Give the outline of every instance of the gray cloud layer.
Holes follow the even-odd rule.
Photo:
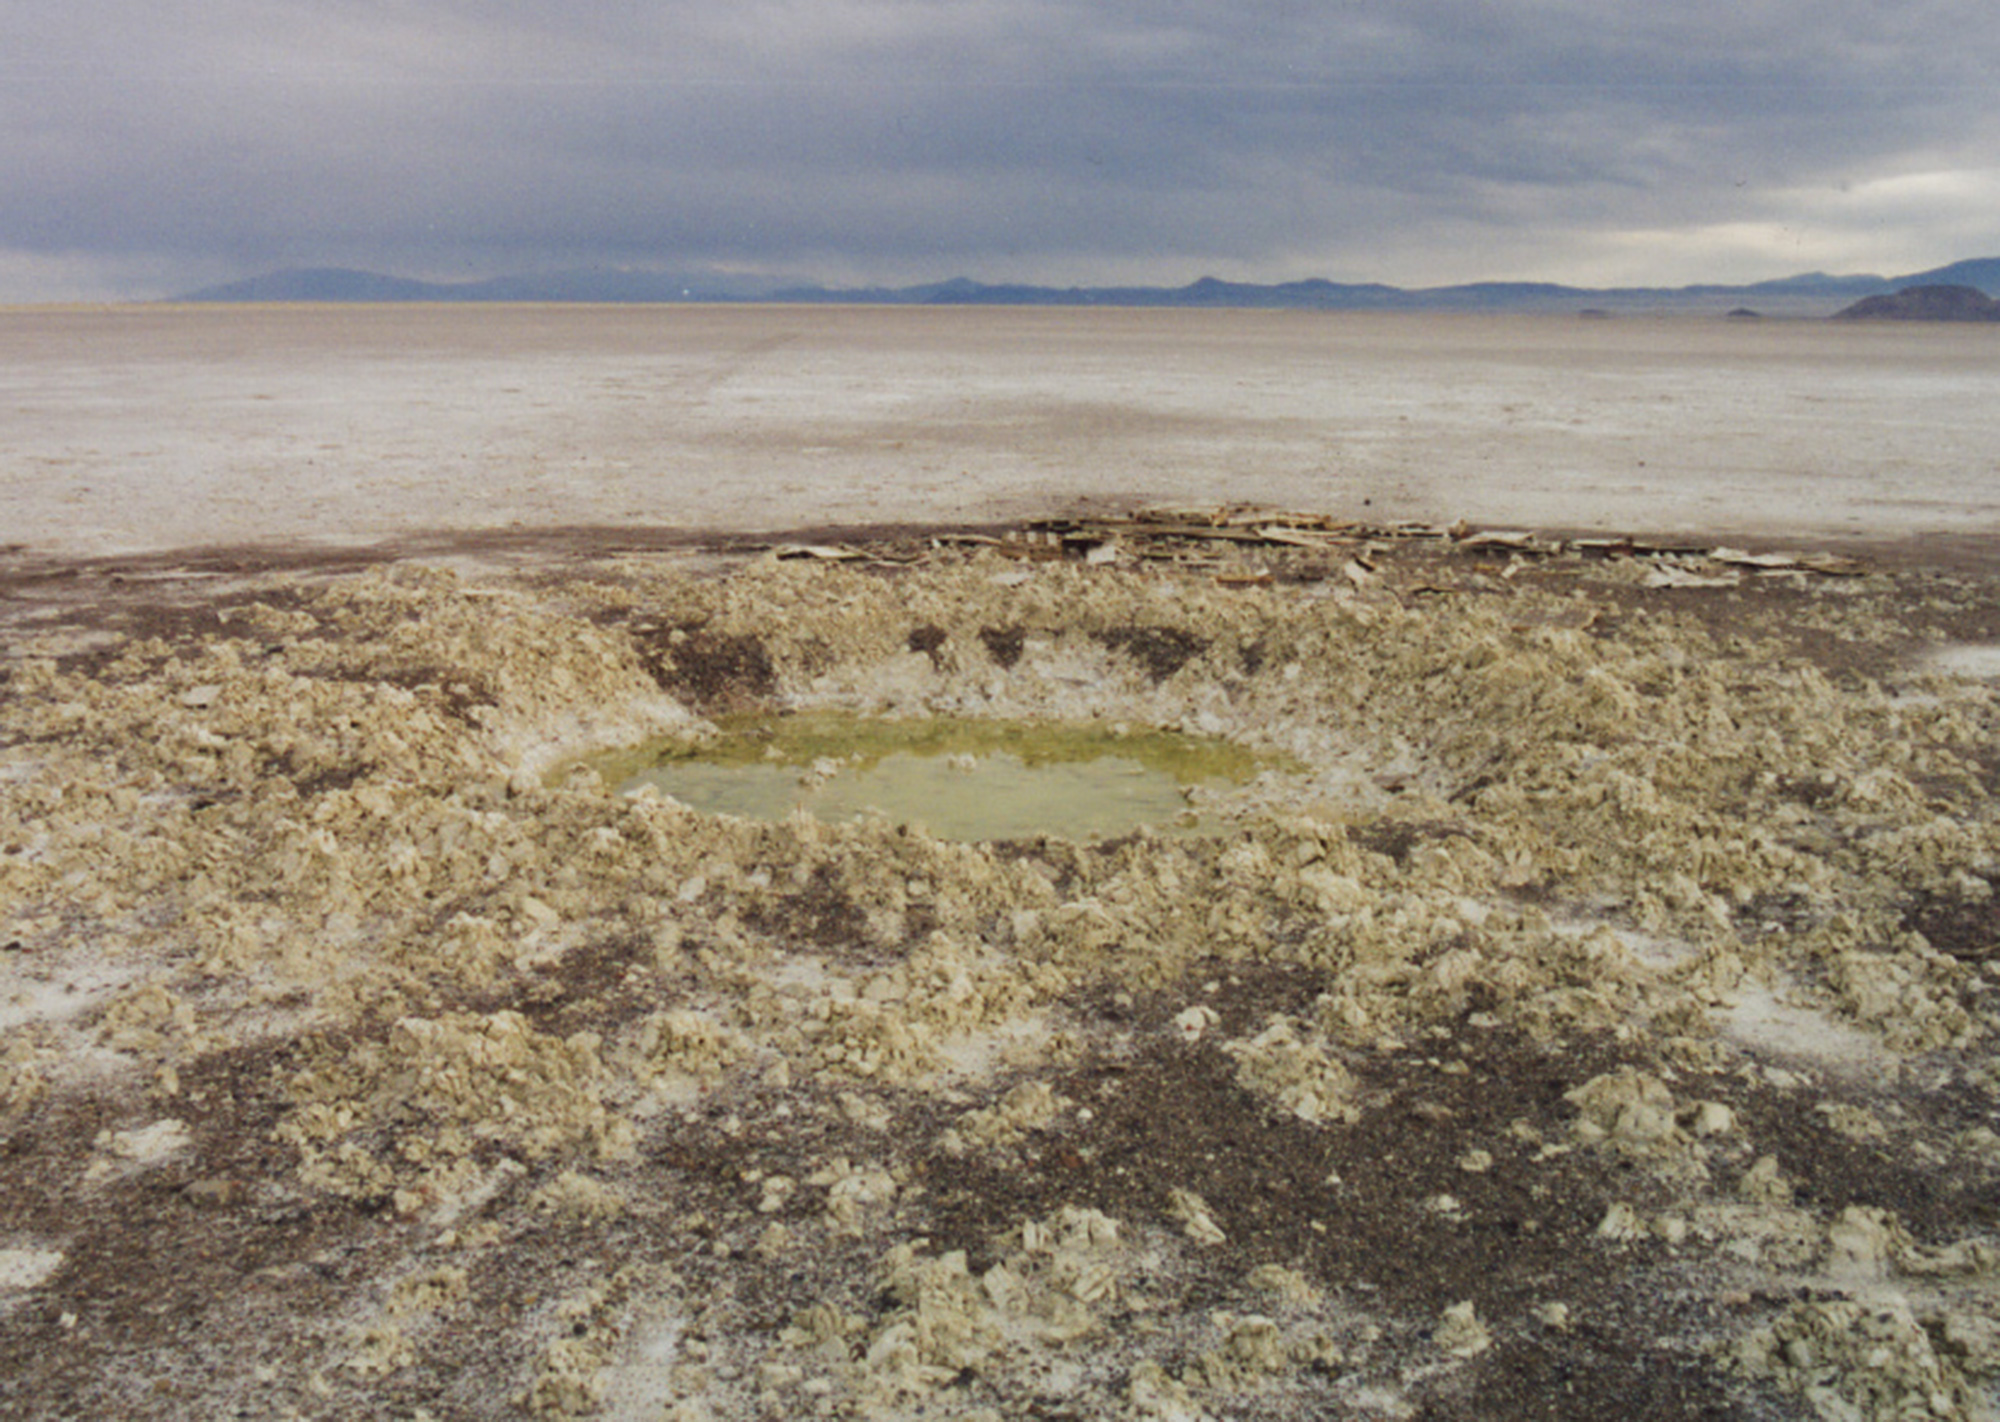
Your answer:
[[[1310,274],[1418,283],[1493,275],[1622,280],[1756,279],[1814,266],[1901,271],[2000,249],[2000,41],[1986,5],[1968,0],[1491,0],[957,0],[708,0],[697,4],[598,0],[568,16],[523,0],[69,0],[14,0],[0,22],[0,295],[59,295],[220,279],[276,265],[351,264],[446,278],[552,266],[721,264],[849,279],[911,280],[966,271],[988,278],[1181,280],[1200,272],[1264,279]]]

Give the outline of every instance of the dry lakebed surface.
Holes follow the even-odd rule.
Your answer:
[[[909,533],[777,543],[501,538],[458,561],[361,550],[0,562],[0,1412],[19,1417],[1212,1418],[1992,1418],[2000,1415],[2000,818],[1999,588],[1989,570],[1918,559],[1808,560],[1281,526],[1273,539],[1176,535]],[[1056,806],[1045,832],[961,843],[899,817],[741,819],[610,786],[586,754],[650,741],[698,748],[724,719],[830,713],[900,721],[944,717],[1222,740],[1262,758],[1247,777],[1185,789],[1200,823],[1070,839]],[[823,781],[853,769],[837,752],[795,769]]]

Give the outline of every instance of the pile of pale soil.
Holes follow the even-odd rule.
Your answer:
[[[1987,581],[1915,571],[1835,579],[1702,562],[1258,552],[1258,567],[1099,566],[900,546],[869,564],[608,555],[553,571],[153,569],[9,583],[0,728],[0,1403],[20,1416],[1211,1417],[1990,1417],[2000,1413],[2000,1187],[1995,692],[1958,644],[2000,640],[2000,604]],[[745,706],[1121,722],[1226,737],[1299,765],[1207,803],[1215,837],[948,844],[903,825],[718,820],[656,796],[617,797],[571,760],[592,747],[706,733],[708,715]]]

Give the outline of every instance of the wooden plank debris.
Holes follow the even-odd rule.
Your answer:
[[[769,556],[779,560],[790,560],[807,558],[823,561],[857,561],[875,556],[862,550],[843,545],[779,544],[770,549]]]
[[[1412,542],[1436,543],[1454,552],[1505,558],[1517,569],[1524,560],[1544,561],[1565,555],[1608,560],[1636,559],[1665,569],[1655,586],[1714,586],[1734,572],[1852,577],[1868,571],[1861,561],[1835,553],[1758,553],[1690,540],[1623,535],[1558,538],[1527,529],[1481,528],[1462,520],[1448,526],[1412,521],[1373,523],[1333,514],[1249,505],[1157,505],[1122,513],[1040,519],[1002,536],[945,533],[932,540],[938,546],[988,547],[1008,557],[1029,561],[1072,559],[1100,565],[1129,561],[1162,562],[1236,579],[1231,585],[1255,585],[1257,573],[1237,576],[1226,560],[1259,547],[1358,559],[1363,570],[1373,567],[1366,556]],[[1350,562],[1339,571],[1359,585]],[[783,556],[828,556],[817,552],[788,552]]]

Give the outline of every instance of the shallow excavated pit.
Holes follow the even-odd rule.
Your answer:
[[[120,622],[122,640],[78,647],[74,628],[10,624],[0,702],[0,1414],[116,1415],[1372,1417],[1978,1415],[2000,1399],[1996,1185],[2000,688],[1910,659],[1928,640],[1986,644],[2000,634],[2000,590],[1925,580],[1654,582],[1650,563],[1592,555],[1506,563],[1402,548],[1344,566],[1309,548],[1268,568],[1016,558],[984,546],[868,565],[770,558],[718,569],[636,557],[483,582],[414,567],[243,592],[198,620]],[[738,780],[765,771],[783,793],[770,809],[614,789],[668,746]],[[1136,834],[1081,817],[1107,791],[1054,778],[1128,764],[1164,817]],[[813,798],[910,760],[931,781],[859,819]],[[1027,782],[1028,827],[951,824],[940,801],[998,807],[989,777]]]
[[[973,842],[1060,836],[1084,843],[1148,828],[1164,834],[1214,832],[1219,821],[1189,803],[1200,786],[1218,790],[1247,783],[1262,771],[1292,764],[1219,739],[1124,725],[1049,723],[944,717],[889,719],[826,712],[778,716],[723,717],[716,735],[703,741],[663,740],[594,757],[588,764],[620,793],[650,787],[698,811],[774,822],[802,810],[827,823],[876,816],[946,839]]]

